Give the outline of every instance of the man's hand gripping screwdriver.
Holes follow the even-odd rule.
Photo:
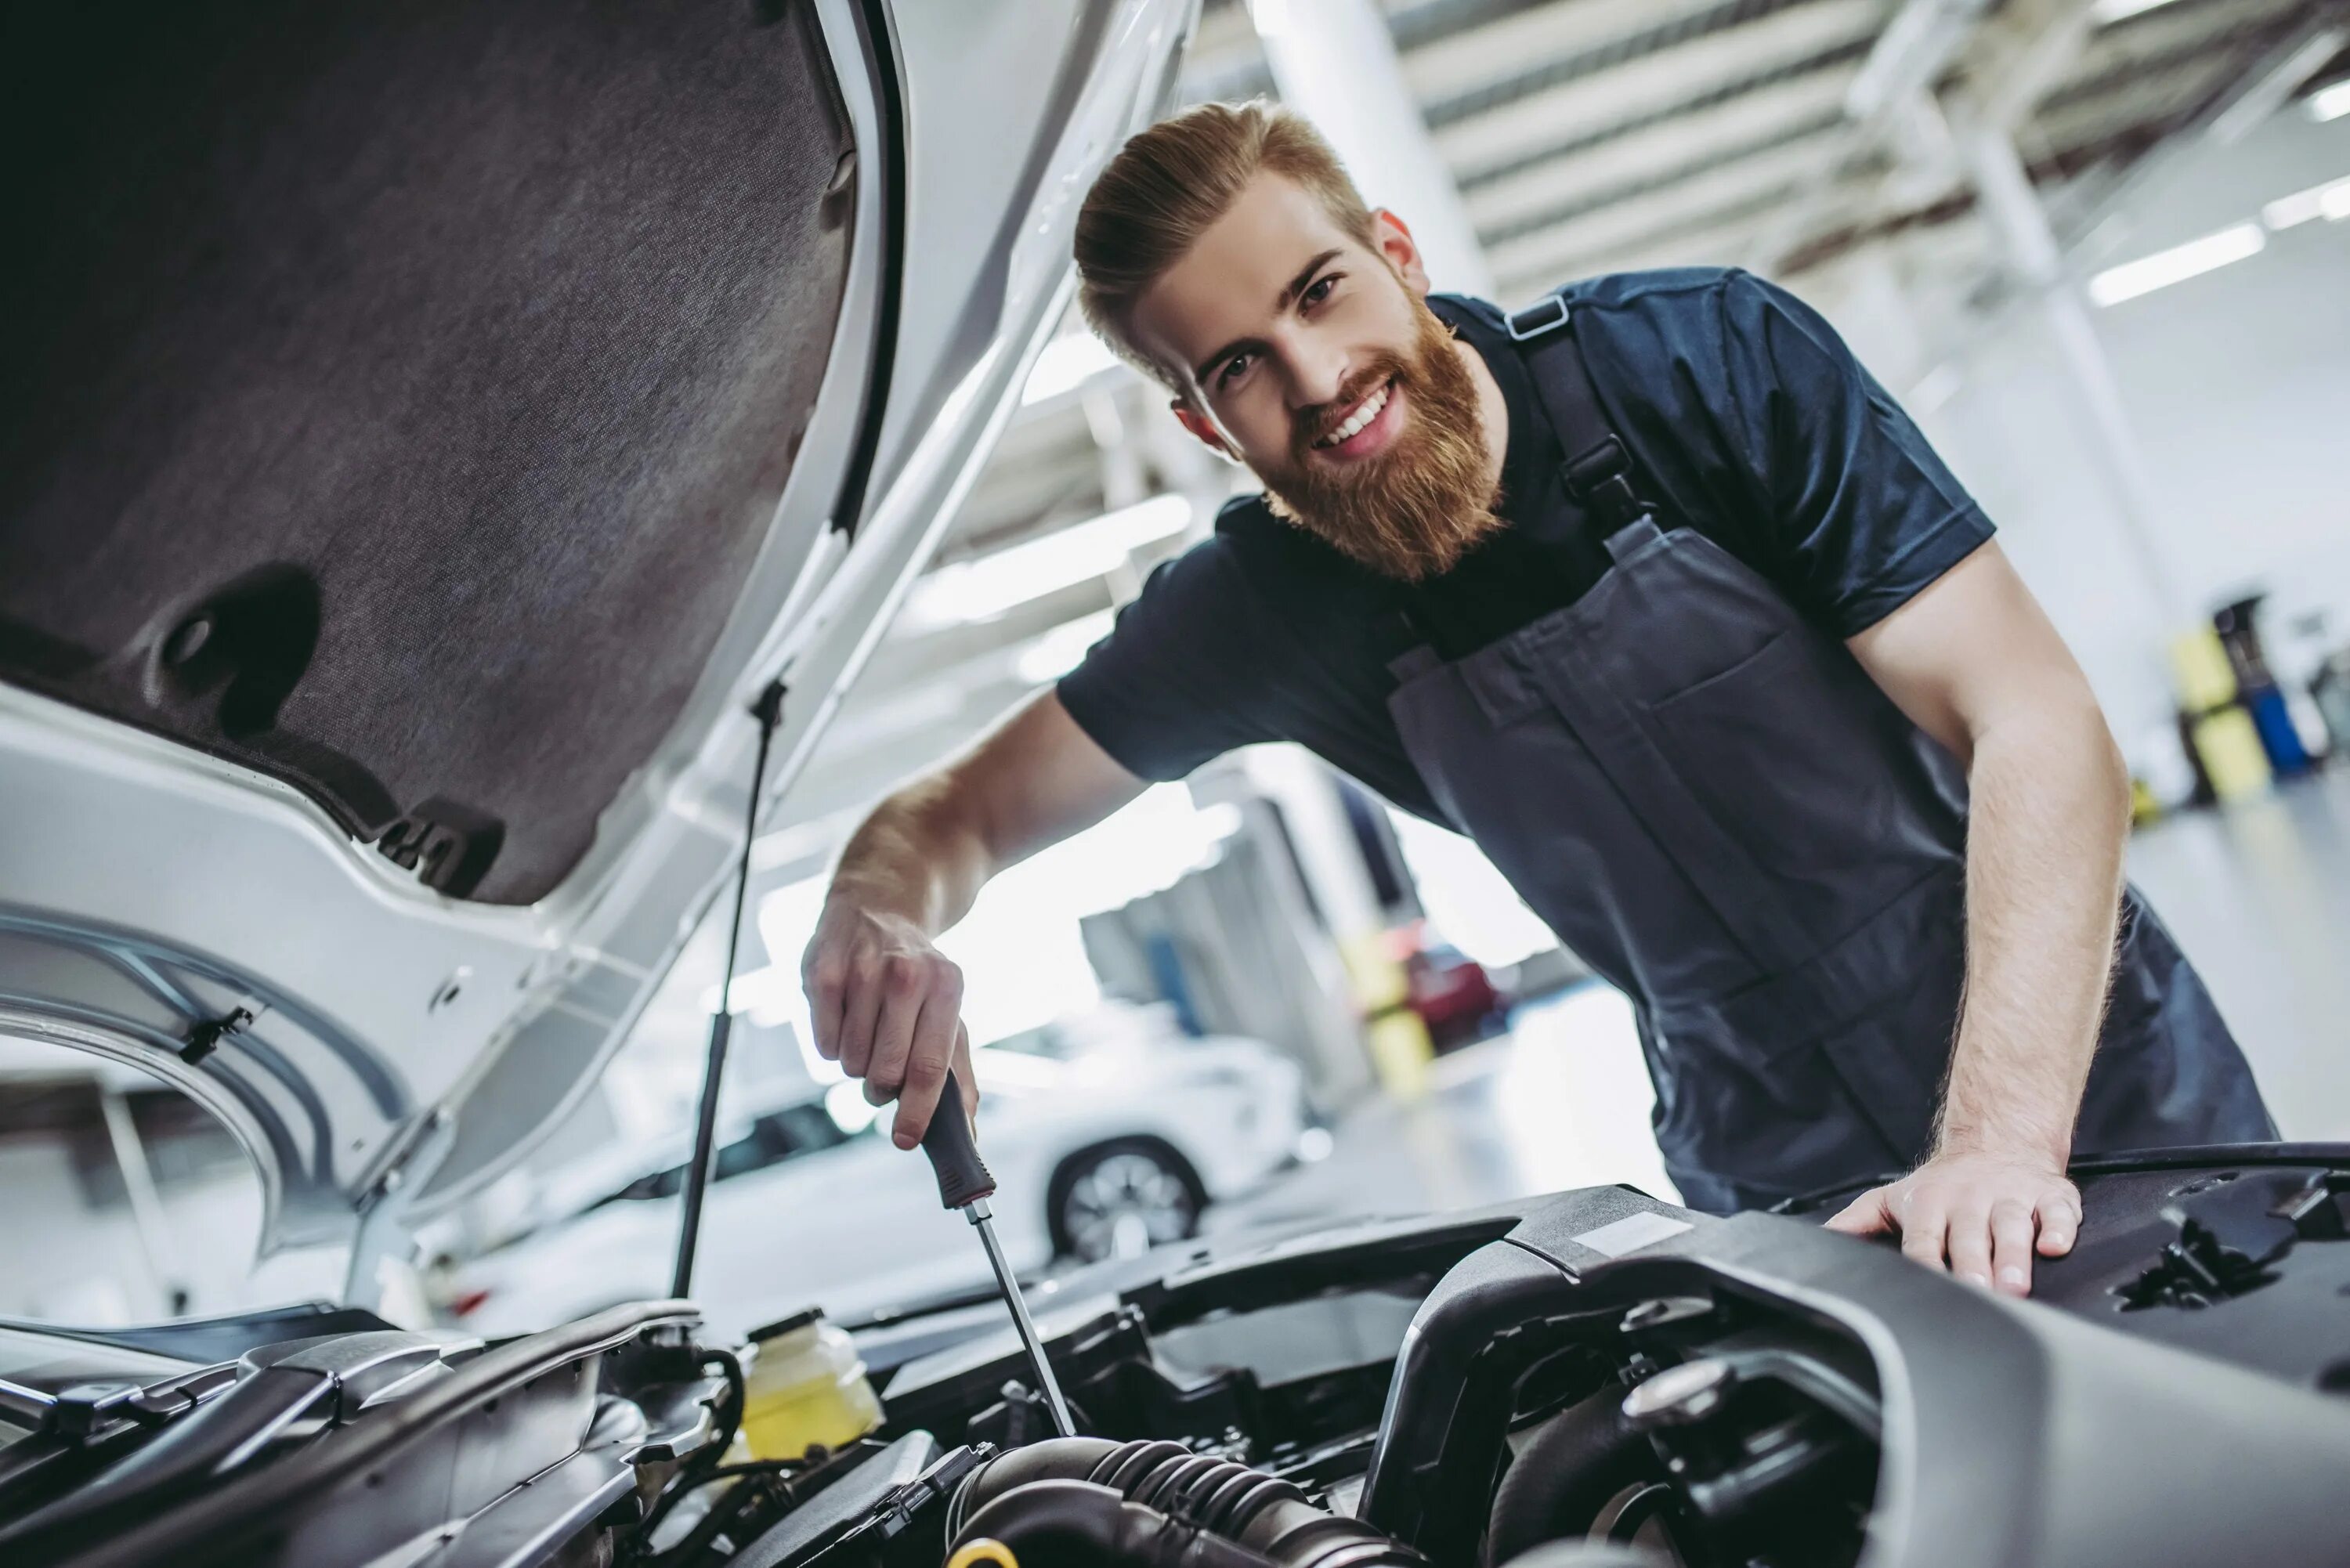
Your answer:
[[[1076,1436],[1071,1417],[1018,1284],[994,1234],[986,1199],[995,1192],[995,1182],[978,1154],[959,1079],[950,1069],[938,1106],[920,1142],[937,1175],[941,1199],[948,1210],[961,1209],[978,1232],[1057,1430],[1064,1438]]]

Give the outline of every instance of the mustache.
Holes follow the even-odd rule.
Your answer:
[[[1326,403],[1297,410],[1293,419],[1293,453],[1302,462],[1306,452],[1336,430],[1357,407],[1380,387],[1392,380],[1408,386],[1410,369],[1399,355],[1383,349],[1345,383],[1337,396]]]

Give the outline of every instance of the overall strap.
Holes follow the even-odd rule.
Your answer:
[[[1561,471],[1568,494],[1591,512],[1612,556],[1619,561],[1659,532],[1650,505],[1633,487],[1628,455],[1603,410],[1570,323],[1570,309],[1562,295],[1555,293],[1507,317],[1508,331],[1523,353],[1538,399],[1566,455]]]

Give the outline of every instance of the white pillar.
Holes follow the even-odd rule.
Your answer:
[[[2167,634],[2196,619],[2157,533],[2163,503],[2127,414],[2118,383],[2080,294],[2064,275],[2061,249],[2009,133],[1992,126],[1968,128],[1960,140],[1981,207],[2012,268],[2035,294],[2088,421],[2094,443],[2109,480],[2125,535],[2132,544]]]
[[[1266,57],[1284,103],[1313,121],[1339,155],[1367,202],[1393,211],[1411,230],[1434,287],[1491,298],[1493,277],[1458,190],[1406,82],[1384,15],[1374,0],[1248,0]]]

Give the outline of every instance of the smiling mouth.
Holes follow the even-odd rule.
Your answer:
[[[1347,417],[1330,431],[1312,443],[1315,448],[1326,450],[1336,448],[1367,428],[1386,407],[1395,389],[1392,378],[1362,400]]]

